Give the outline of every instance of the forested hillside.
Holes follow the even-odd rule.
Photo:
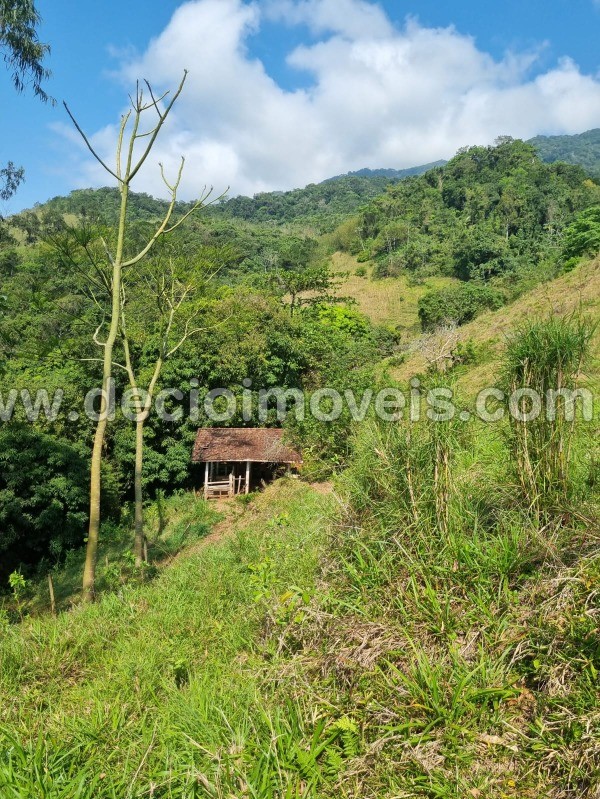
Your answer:
[[[557,136],[538,136],[529,141],[536,149],[542,160],[549,163],[553,163],[558,161],[581,165],[593,178],[600,179],[600,129],[596,128],[580,134]]]
[[[389,183],[399,180],[406,176],[402,171],[392,175],[374,173],[368,176],[356,175],[341,176],[319,184],[312,184],[304,188],[285,192],[268,192],[256,194],[253,198],[242,196],[221,198],[206,209],[205,213],[211,220],[240,220],[260,224],[276,224],[289,223],[312,227],[320,233],[329,230],[346,215],[354,211],[369,199],[381,193]],[[118,211],[118,193],[116,189],[105,188],[96,190],[75,190],[67,197],[56,197],[39,207],[40,213],[81,215],[111,221],[115,221]],[[166,203],[144,194],[136,194],[132,211],[133,217],[139,219],[152,219],[164,212]],[[192,204],[180,202],[177,210],[184,211]],[[414,174],[413,170],[406,170],[406,174]],[[426,171],[424,166],[416,171]]]
[[[194,378],[205,391],[224,387],[239,395],[243,378],[251,380],[256,389],[275,386],[308,390],[326,386],[343,389],[369,384],[377,361],[401,352],[419,324],[427,331],[441,324],[468,322],[484,310],[500,307],[530,287],[571,267],[580,256],[594,254],[600,225],[596,212],[600,191],[579,166],[542,164],[528,144],[506,140],[493,148],[466,148],[446,165],[398,182],[357,209],[359,191],[375,184],[353,177],[268,200],[275,204],[280,198],[283,220],[259,221],[261,200],[248,201],[249,219],[238,218],[242,201],[233,200],[199,211],[136,275],[128,302],[138,322],[131,327],[131,346],[141,369],[151,369],[163,320],[153,309],[156,276],[166,269],[174,286],[191,286],[184,308],[203,322],[165,366],[160,383],[187,394]],[[59,557],[77,542],[85,508],[85,455],[93,428],[84,416],[71,423],[67,416],[98,378],[98,349],[92,337],[107,312],[102,273],[94,270],[105,240],[110,242],[119,204],[116,190],[79,191],[12,220],[0,250],[3,305],[0,320],[0,379],[4,398],[10,390],[61,389],[66,395],[58,421],[23,425],[27,412],[19,404],[12,424],[1,428],[2,457],[14,465],[1,479],[0,512],[5,520],[3,575],[7,575],[22,560],[33,566],[42,558]],[[195,429],[206,422],[202,411],[193,419],[188,408],[168,426],[149,419],[144,483],[151,494],[190,486],[189,453]],[[412,302],[386,312],[384,325],[373,323],[344,298],[344,287],[328,260],[337,248],[356,254],[365,266],[364,285],[385,278],[412,285]],[[107,444],[106,508],[115,508],[132,493],[131,427],[122,420],[113,425]],[[326,427],[304,422],[294,432],[314,456],[316,473],[347,462],[349,431],[342,422]],[[144,195],[133,195],[127,250],[132,252],[166,208],[164,203]],[[331,205],[344,210],[345,218],[329,235],[303,227],[329,192]],[[39,447],[47,451],[46,488],[37,473]],[[127,376],[119,369],[115,377],[119,391],[127,387]],[[309,216],[295,215],[299,207],[309,207]],[[181,216],[190,206],[180,203],[175,209]],[[244,423],[238,415],[230,423]]]
[[[372,261],[374,277],[387,277],[409,273],[416,279],[434,275],[457,277],[464,284],[423,297],[420,313],[423,328],[431,328],[445,321],[466,322],[485,308],[498,307],[538,281],[556,275],[558,270],[572,266],[567,257],[581,255],[586,250],[568,249],[577,229],[587,227],[586,214],[600,201],[600,189],[580,167],[563,164],[543,164],[530,144],[506,140],[490,148],[466,148],[447,164],[393,186],[361,210],[354,225],[346,228],[342,248],[357,255],[359,261]],[[595,252],[593,242],[588,253]]]

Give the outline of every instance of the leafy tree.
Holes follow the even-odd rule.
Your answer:
[[[488,224],[466,229],[456,241],[453,252],[454,262],[454,268],[456,276],[465,281],[479,278],[486,280],[507,270],[510,266],[511,252],[504,237],[495,233]]]
[[[289,309],[290,315],[294,315],[295,310],[302,305],[313,304],[333,298],[335,288],[333,276],[326,265],[322,265],[294,271],[278,272],[272,282],[276,290]]]
[[[0,169],[0,200],[6,201],[14,194],[21,183],[24,179],[24,169],[21,167],[16,167],[12,161],[9,161],[6,166]]]
[[[43,65],[43,60],[49,52],[49,46],[39,41],[36,29],[41,21],[33,0],[0,0],[0,51],[9,70],[15,89],[19,92],[23,91],[27,85],[31,85],[35,95],[44,102],[53,101],[41,85],[51,74]],[[24,170],[10,162],[0,170],[0,200],[6,200],[12,196],[24,178]]]
[[[78,448],[22,425],[13,425],[0,429],[0,583],[3,583],[9,573],[22,563],[35,564],[43,557],[58,556],[65,550],[80,545],[87,516],[88,484],[88,469],[85,453]]]
[[[418,313],[423,331],[430,331],[445,324],[454,324],[461,325],[470,321],[485,310],[496,310],[504,304],[504,299],[501,293],[497,290],[485,285],[471,283],[429,292],[420,299],[418,305]]]
[[[41,84],[50,76],[50,72],[43,66],[43,61],[50,50],[49,45],[40,42],[36,31],[41,19],[32,0],[0,0],[0,50],[11,74],[16,91],[21,92],[30,84],[35,95],[45,102],[52,100]]]
[[[563,252],[566,258],[585,256],[594,256],[600,252],[600,204],[586,209],[578,215],[573,223],[565,229],[563,241]]]

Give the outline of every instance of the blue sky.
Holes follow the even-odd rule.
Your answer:
[[[51,44],[49,91],[61,102],[64,98],[107,159],[115,141],[115,127],[136,78],[147,77],[159,88],[172,86],[185,66],[191,71],[185,92],[155,156],[173,170],[181,153],[188,159],[181,197],[196,197],[206,182],[220,191],[229,185],[231,194],[290,188],[363,166],[404,167],[449,156],[461,145],[490,142],[501,133],[526,137],[540,133],[573,133],[600,126],[600,60],[597,44],[600,27],[599,0],[506,0],[502,3],[420,1],[372,3],[367,0],[223,0],[128,0],[126,5],[112,1],[37,0],[43,21],[40,37]],[[26,183],[2,212],[13,212],[78,187],[111,183],[92,163],[71,131],[63,106],[46,107],[27,94],[15,95],[5,70],[0,75],[0,94],[5,122],[0,128],[0,164],[10,159],[26,167]],[[165,194],[153,162],[135,188],[157,194]]]

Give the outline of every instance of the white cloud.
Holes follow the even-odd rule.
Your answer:
[[[500,133],[526,138],[539,133],[574,133],[600,125],[600,80],[582,74],[575,63],[567,57],[545,73],[530,78],[536,54],[508,54],[500,62],[478,48],[473,38],[450,28],[431,30],[410,19],[401,29],[395,28],[379,6],[360,0],[266,0],[260,4],[234,0],[197,0],[180,5],[166,29],[150,43],[144,54],[124,65],[121,75],[129,88],[139,76],[147,78],[156,88],[177,86],[184,68],[190,69],[186,87],[152,156],[153,168],[144,170],[135,188],[164,196],[156,163],[160,160],[172,175],[183,153],[187,160],[181,197],[197,197],[205,183],[220,191],[229,185],[231,194],[290,188],[363,167],[406,167],[450,156],[462,145],[491,142]],[[310,73],[314,84],[308,89],[285,91],[248,52],[246,39],[258,30],[265,16],[292,25],[308,25],[315,38],[287,55],[290,67]],[[116,128],[103,128],[93,140],[108,156],[116,135]],[[82,179],[83,184],[107,182],[93,165],[86,166]]]
[[[268,0],[265,7],[267,16],[273,19],[281,19],[290,25],[305,24],[314,34],[329,33],[341,34],[349,38],[382,37],[393,35],[393,27],[380,7],[364,0],[302,0],[298,2],[293,0]]]

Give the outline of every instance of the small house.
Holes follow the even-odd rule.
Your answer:
[[[272,428],[205,428],[198,430],[191,462],[204,465],[203,474],[203,491],[205,499],[248,493],[253,487],[276,476],[278,472],[286,468],[298,467],[302,462],[301,454],[283,443],[283,430]]]

